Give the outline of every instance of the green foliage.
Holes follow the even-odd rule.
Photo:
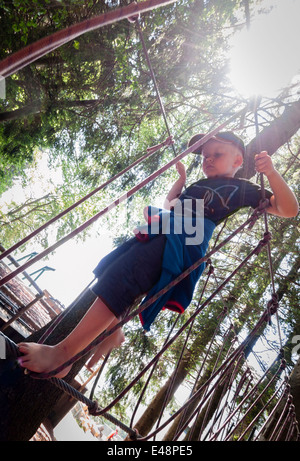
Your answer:
[[[128,22],[122,21],[111,26],[79,37],[74,41],[45,56],[6,80],[7,96],[1,105],[3,129],[0,134],[1,156],[5,162],[2,171],[2,189],[11,183],[9,178],[20,174],[25,165],[33,160],[34,148],[49,148],[52,158],[62,157],[73,163],[75,146],[80,138],[82,175],[89,171],[89,162],[93,161],[108,172],[113,173],[117,162],[110,166],[109,160],[112,156],[120,158],[130,156],[134,159],[146,147],[164,138],[166,132],[158,118],[160,112],[140,41],[134,26]],[[220,39],[222,35],[221,23],[234,13],[234,3],[226,5],[226,15],[216,2],[207,3],[202,15],[202,1],[189,2],[183,1],[174,6],[162,8],[160,14],[152,13],[141,19],[141,25],[168,115],[176,124],[176,131],[173,135],[179,137],[178,123],[189,125],[193,117],[198,117],[202,105],[211,105],[211,110],[219,109],[219,102],[208,96],[212,89],[210,82],[215,85],[224,78],[223,68],[211,64],[211,60],[220,61],[222,55]],[[3,14],[0,18],[0,22],[3,33],[3,57],[53,32],[85,19],[91,15],[101,14],[110,8],[102,2],[59,2],[48,2],[14,1],[9,4],[2,2]],[[195,91],[206,95],[200,105]],[[200,42],[196,28],[202,29]],[[87,180],[93,181],[91,170]]]

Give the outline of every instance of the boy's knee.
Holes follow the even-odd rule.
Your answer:
[[[120,327],[115,333],[113,336],[114,336],[113,340],[114,344],[114,347],[117,347],[121,345],[125,340],[125,336],[122,329]]]

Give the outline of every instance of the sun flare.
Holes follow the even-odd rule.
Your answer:
[[[300,29],[298,24],[300,15],[300,2],[292,0],[278,1],[273,0],[263,3],[274,7],[270,13],[257,16],[253,19],[249,30],[244,30],[235,36],[232,43],[230,80],[238,92],[245,97],[256,95],[271,97],[277,96],[281,90],[290,84],[293,78],[300,70]]]

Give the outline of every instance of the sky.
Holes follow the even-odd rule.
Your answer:
[[[273,98],[277,96],[281,89],[288,85],[300,70],[300,29],[299,25],[300,11],[300,0],[264,0],[263,5],[267,7],[273,6],[272,11],[267,15],[257,15],[251,20],[250,29],[245,29],[234,38],[232,43],[233,47],[231,53],[231,80],[236,88],[243,96],[250,97],[256,95]]]
[[[110,252],[113,246],[112,239],[107,229],[101,222],[101,217],[97,222],[90,227],[91,237],[86,239],[86,241],[78,241],[71,239],[66,243],[60,246],[53,254],[49,254],[48,259],[42,259],[27,269],[27,273],[31,274],[37,270],[47,266],[51,267],[54,271],[45,271],[36,281],[42,290],[46,289],[55,299],[57,299],[66,307],[73,301],[94,278],[92,271],[103,256]],[[29,184],[26,188],[22,187],[21,181],[16,181],[15,186],[6,192],[1,197],[1,207],[4,212],[6,204],[13,200],[17,203],[23,203],[26,197],[40,197],[54,190],[56,185],[60,184],[62,180],[62,176],[59,168],[49,177],[49,170],[47,164],[47,152],[39,153],[37,164],[28,170]],[[30,254],[32,251],[39,252],[43,249],[32,240],[28,242],[25,252],[22,253],[17,250],[13,255],[16,260]],[[48,228],[49,233],[55,234],[55,223]],[[50,235],[49,239],[52,245],[55,241]],[[18,263],[25,264],[25,259]],[[39,274],[32,274],[33,279]]]
[[[263,96],[272,97],[276,96],[282,87],[288,84],[299,71],[300,67],[300,29],[298,22],[300,15],[300,0],[264,0],[263,5],[268,6],[273,5],[273,10],[270,14],[257,16],[251,22],[250,28],[240,33],[232,43],[231,58],[231,78],[236,88],[246,97],[259,94]],[[46,265],[56,270],[44,272],[37,282],[42,289],[46,289],[66,306],[74,300],[93,278],[92,271],[100,259],[112,249],[112,240],[107,230],[104,229],[100,236],[95,233],[103,225],[99,221],[91,228],[92,234],[84,243],[73,240],[57,249],[54,255],[50,255],[48,260],[41,261],[27,270],[29,274]],[[1,204],[12,199],[22,203],[27,193],[34,193],[35,198],[50,191],[52,186],[62,180],[59,170],[51,178],[51,182],[48,176],[47,159],[45,155],[40,157],[35,170],[32,174],[31,192],[22,189],[18,183],[1,197]],[[33,245],[32,250],[37,250]]]

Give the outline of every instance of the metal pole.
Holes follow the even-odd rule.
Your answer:
[[[147,0],[138,4],[134,2],[127,6],[119,8],[86,20],[62,30],[56,32],[25,47],[9,56],[0,62],[0,76],[5,78],[13,74],[48,53],[65,44],[83,34],[99,28],[130,17],[140,13],[144,13],[153,9],[176,2],[178,0]]]

